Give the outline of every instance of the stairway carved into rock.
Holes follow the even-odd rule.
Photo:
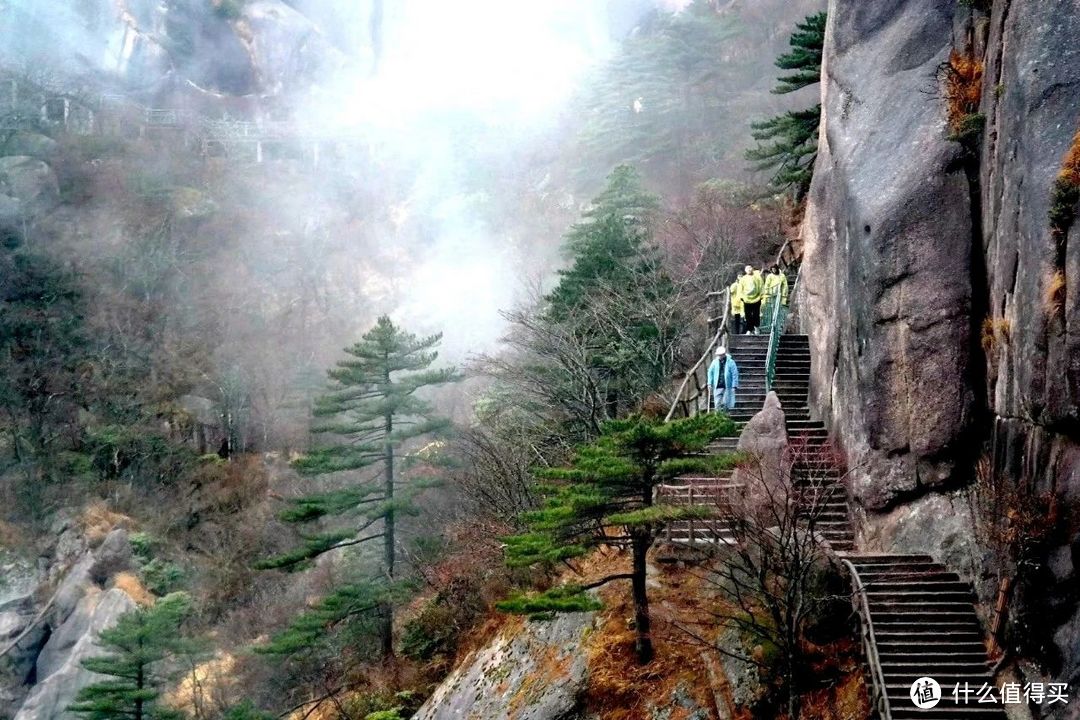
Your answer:
[[[975,596],[969,584],[929,555],[869,554],[857,549],[844,473],[844,457],[832,447],[825,424],[812,418],[808,402],[812,360],[807,335],[785,334],[779,338],[772,388],[777,394],[784,411],[789,444],[791,481],[797,493],[812,494],[808,505],[814,508],[810,527],[847,564],[851,576],[855,605],[859,614],[872,701],[880,718],[903,720],[917,717],[979,720],[1006,717],[990,669],[982,628],[975,611]],[[768,335],[731,337],[730,350],[740,369],[740,390],[731,417],[739,423],[748,422],[762,407],[766,394]],[[682,477],[669,501],[707,505],[722,503],[725,492],[735,492],[730,472],[721,477]],[[673,523],[666,539],[683,547],[739,542],[728,527],[715,523],[708,528],[697,521]],[[929,676],[938,681],[942,697],[935,708],[916,708],[909,694],[916,679]],[[729,437],[711,444],[710,453],[735,452],[740,438]],[[980,692],[987,688],[996,703],[979,702]],[[954,688],[959,690],[961,703],[954,701]]]

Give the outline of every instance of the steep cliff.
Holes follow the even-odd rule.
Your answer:
[[[802,322],[814,348],[813,402],[850,458],[853,494],[867,511],[864,538],[884,549],[920,549],[955,557],[970,569],[982,565],[973,545],[969,504],[950,492],[975,480],[978,457],[985,457],[982,474],[1030,498],[1046,495],[1052,527],[1040,552],[1039,598],[1019,587],[1017,618],[1043,607],[1042,625],[1030,626],[1048,666],[1073,677],[1080,649],[1073,566],[1076,494],[1080,488],[1078,413],[1080,379],[1077,228],[1067,224],[1076,207],[1075,174],[1066,158],[1080,122],[1080,17],[1075,2],[912,0],[903,3],[832,0],[822,78],[823,116],[821,147],[803,227]]]

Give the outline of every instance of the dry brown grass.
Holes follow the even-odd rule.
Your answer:
[[[1046,289],[1045,300],[1045,309],[1047,314],[1052,317],[1063,316],[1066,298],[1066,276],[1062,270],[1058,270],[1051,277]]]
[[[1070,146],[1062,162],[1062,166],[1057,179],[1075,187],[1080,187],[1080,130],[1075,135]]]
[[[673,704],[673,695],[680,686],[693,697],[697,705],[715,711],[714,693],[722,690],[711,686],[709,666],[701,645],[677,628],[686,623],[699,623],[705,619],[705,601],[709,594],[701,579],[690,573],[668,567],[656,579],[661,584],[649,591],[655,660],[644,666],[638,664],[634,648],[636,633],[633,623],[633,605],[625,583],[604,588],[601,593],[605,606],[598,621],[597,630],[588,638],[589,677],[586,702],[590,711],[603,720],[644,720],[655,716],[655,709],[671,708],[670,720],[684,720],[691,711]],[[606,564],[606,572],[625,572],[629,563],[625,555],[613,555],[595,562],[594,569]]]
[[[981,333],[981,346],[988,358],[993,358],[996,354],[998,348],[1010,341],[1011,337],[1011,323],[1006,317],[988,317],[982,322]]]
[[[101,544],[110,531],[117,527],[131,528],[134,524],[131,518],[126,515],[110,510],[106,503],[98,499],[85,506],[78,519],[79,526],[89,546],[96,547]]]
[[[26,534],[22,532],[13,524],[0,519],[0,548],[15,548],[21,546],[26,540]]]
[[[144,607],[148,607],[153,605],[156,599],[154,595],[147,590],[137,576],[130,572],[120,572],[113,578],[113,587],[122,590],[134,600],[138,604]]]
[[[974,51],[962,53],[953,49],[947,62],[941,66],[939,73],[943,80],[944,94],[946,100],[948,122],[951,135],[956,138],[962,138],[973,130],[972,121],[977,115],[981,100],[984,68],[984,62],[975,56]]]

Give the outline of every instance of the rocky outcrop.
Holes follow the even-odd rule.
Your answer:
[[[9,232],[19,232],[25,224],[34,222],[56,207],[60,202],[57,178],[50,167],[44,162],[33,157],[17,156],[0,157],[0,233]]]
[[[96,676],[82,668],[82,661],[102,651],[95,640],[102,629],[112,626],[119,616],[136,606],[135,599],[115,583],[117,575],[132,568],[133,554],[127,531],[121,527],[87,529],[83,523],[63,519],[54,524],[57,537],[55,544],[42,559],[47,565],[41,573],[24,573],[27,577],[16,597],[9,591],[0,595],[5,601],[0,604],[0,650],[19,640],[0,661],[0,709],[17,720],[67,720],[73,716],[66,710],[81,688],[95,681]]]
[[[244,5],[241,23],[244,29],[243,34],[263,93],[276,94],[295,88],[297,84],[314,85],[328,73],[343,66],[346,58],[335,48],[309,19],[280,0],[258,0]]]
[[[581,649],[585,638],[594,625],[595,617],[592,613],[561,614],[552,620],[511,625],[487,646],[464,660],[452,674],[443,681],[431,697],[414,716],[414,720],[458,720],[496,718],[514,718],[518,720],[560,720],[573,716],[587,680],[587,656]]]
[[[1053,190],[1080,124],[1080,17],[1072,0],[1026,3],[1009,0],[966,4],[947,0],[873,1],[831,0],[823,73],[821,145],[803,227],[804,254],[800,285],[801,319],[814,353],[812,400],[849,456],[854,494],[866,510],[865,539],[875,550],[925,550],[978,578],[970,516],[952,490],[971,482],[980,453],[989,455],[982,472],[993,488],[1043,503],[1046,523],[1036,557],[1026,561],[1026,571],[1038,575],[1032,586],[1018,580],[1011,613],[1023,619],[1017,632],[1039,649],[1041,662],[1066,679],[1080,678],[1080,616],[1074,559],[1080,517],[1080,229],[1051,226],[1051,214],[1076,212],[1075,197]],[[959,107],[947,82],[958,60],[968,68],[978,107]]]
[[[101,654],[102,650],[96,643],[97,633],[113,625],[120,616],[135,607],[134,601],[121,589],[114,588],[103,592],[95,590],[83,596],[75,610],[50,638],[38,662],[39,679],[15,715],[13,720],[52,720],[74,716],[67,709],[81,689],[101,678],[81,666],[83,660]]]
[[[786,428],[785,414],[776,392],[769,392],[761,410],[754,415],[742,430],[737,445],[737,451],[754,458],[754,462],[750,468],[739,467],[733,472],[732,481],[748,488],[760,488],[762,479],[768,483],[788,481],[783,472],[784,456],[789,444]]]
[[[823,69],[823,119],[821,143],[803,232],[804,254],[801,287],[801,321],[809,334],[813,356],[812,398],[849,454],[854,494],[867,506],[880,508],[920,487],[939,485],[951,480],[962,437],[969,426],[974,395],[965,379],[970,366],[972,225],[968,184],[960,164],[962,147],[948,140],[943,103],[934,96],[936,69],[948,59],[953,43],[954,0],[916,0],[904,3],[834,0],[830,5],[826,52]]]

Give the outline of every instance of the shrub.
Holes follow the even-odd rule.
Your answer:
[[[242,14],[243,0],[215,0],[214,5],[214,11],[217,16],[226,20],[234,20],[239,18]]]
[[[1065,155],[1059,172],[1052,187],[1049,217],[1051,231],[1058,243],[1063,244],[1070,229],[1075,220],[1077,205],[1080,201],[1080,131],[1078,131]]]
[[[150,562],[153,558],[155,546],[157,545],[157,541],[153,536],[148,533],[142,532],[134,532],[129,535],[129,539],[134,555],[144,564]]]
[[[186,579],[186,575],[183,569],[174,563],[155,558],[148,563],[141,570],[143,580],[147,588],[155,594],[161,596],[177,590],[183,586]]]
[[[950,139],[962,142],[974,139],[985,125],[985,117],[978,112],[982,94],[983,62],[971,52],[962,54],[954,49],[951,53],[949,60],[941,65],[938,70],[938,76],[943,85],[943,92],[946,103]]]
[[[274,720],[276,716],[271,713],[258,709],[251,700],[244,700],[228,708],[223,714],[223,720]]]

